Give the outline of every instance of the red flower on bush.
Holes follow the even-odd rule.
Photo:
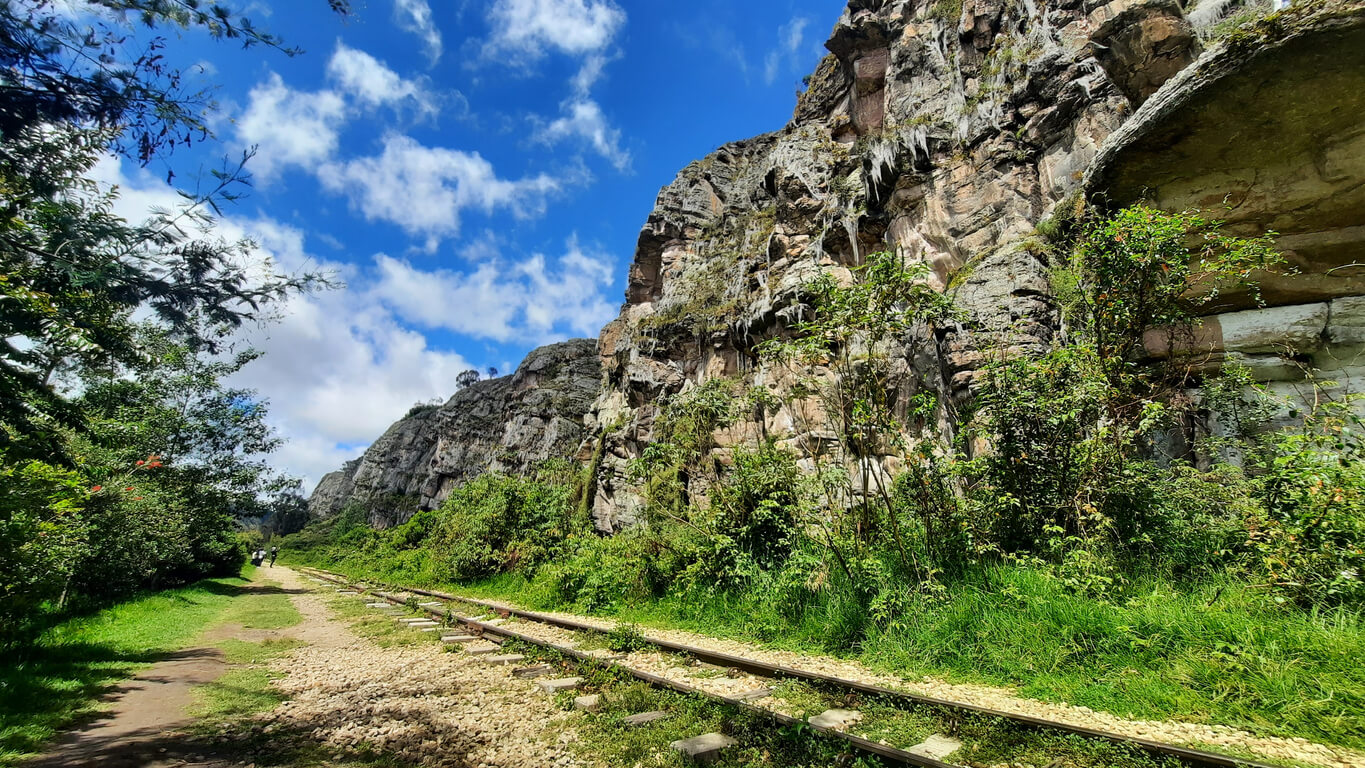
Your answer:
[[[93,492],[97,492],[96,493],[102,490],[102,485],[96,485],[91,488],[92,493]]]

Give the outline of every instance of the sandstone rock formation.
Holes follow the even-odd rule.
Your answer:
[[[823,270],[847,281],[870,252],[885,250],[931,267],[930,281],[962,310],[962,321],[903,337],[894,356],[903,379],[898,404],[926,390],[940,403],[934,421],[945,439],[953,434],[956,408],[969,398],[991,356],[1035,354],[1048,349],[1060,327],[1039,224],[1088,198],[1121,205],[1144,197],[1169,210],[1201,206],[1243,233],[1278,232],[1299,274],[1265,281],[1265,308],[1245,296],[1225,296],[1196,338],[1212,364],[1243,359],[1266,381],[1288,381],[1314,365],[1352,389],[1365,339],[1365,54],[1365,0],[1300,0],[1287,11],[1269,15],[1251,0],[1200,0],[1183,6],[1169,0],[850,0],[789,123],[779,131],[727,145],[685,168],[662,190],[639,236],[621,312],[599,338],[601,388],[588,387],[589,364],[575,363],[575,397],[547,421],[542,408],[510,409],[518,382],[487,382],[461,393],[435,415],[414,414],[392,428],[358,464],[326,478],[313,497],[318,508],[335,509],[338,500],[402,492],[423,506],[437,503],[481,467],[514,469],[588,436],[578,455],[598,454],[593,515],[599,528],[610,531],[634,522],[641,499],[626,470],[654,435],[661,403],[710,379],[730,378],[741,391],[768,390],[777,404],[716,432],[714,460],[722,465],[735,447],[768,435],[809,460],[831,442],[817,399],[795,390],[795,372],[765,363],[755,348],[804,316],[803,286]],[[874,471],[894,471],[896,458],[888,454]],[[1230,21],[1259,16],[1261,21],[1236,30]]]
[[[524,473],[549,458],[572,455],[585,438],[582,416],[598,393],[601,377],[595,341],[579,339],[534,349],[511,376],[477,382],[455,393],[443,406],[417,406],[370,446],[362,457],[323,477],[310,498],[309,509],[316,518],[333,516],[349,504],[361,505],[372,526],[381,527],[402,523],[418,509],[438,506],[454,487],[486,471]]]
[[[607,381],[589,421],[607,445],[593,512],[600,528],[629,525],[640,502],[624,469],[651,438],[660,399],[717,376],[772,390],[785,405],[761,421],[733,425],[718,435],[716,456],[762,432],[801,453],[820,444],[826,426],[801,416],[819,404],[790,396],[791,376],[765,366],[754,347],[802,315],[800,287],[821,269],[845,275],[871,251],[885,249],[932,266],[936,287],[949,293],[966,318],[956,326],[903,340],[904,402],[925,387],[939,394],[942,434],[954,430],[953,404],[969,398],[987,356],[1033,354],[1048,347],[1059,324],[1036,224],[1088,194],[1122,205],[1144,195],[1167,208],[1232,206],[1225,218],[1243,232],[1279,231],[1301,273],[1266,286],[1267,310],[1230,296],[1204,329],[1212,365],[1230,357],[1249,361],[1264,379],[1302,377],[1303,353],[1329,374],[1356,370],[1362,289],[1361,248],[1364,115],[1365,13],[1361,2],[1303,2],[1260,23],[1271,32],[1218,37],[1221,17],[1259,12],[1236,2],[1205,0],[1193,22],[1171,0],[1019,1],[851,0],[827,43],[828,51],[788,125],[779,132],[732,144],[687,167],[661,194],[640,236],[623,312],[603,332],[600,345]]]
[[[1365,25],[1360,3],[1301,3],[1234,36],[1178,74],[1113,134],[1087,173],[1086,187],[1118,206],[1143,198],[1166,210],[1200,208],[1227,222],[1227,230],[1243,235],[1274,231],[1293,272],[1259,276],[1260,302],[1242,293],[1224,294],[1198,330],[1192,351],[1207,355],[1208,367],[1233,359],[1248,366],[1273,389],[1293,394],[1309,368],[1323,381],[1335,382],[1319,395],[1365,389],[1365,193]]]

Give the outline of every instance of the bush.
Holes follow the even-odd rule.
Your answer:
[[[439,521],[432,521],[429,545],[444,556],[450,578],[464,580],[513,571],[529,573],[557,552],[558,547],[569,532],[575,499],[572,487],[543,483],[531,479],[486,473],[456,490],[442,506]]]
[[[85,521],[79,516],[88,496],[84,481],[77,473],[37,461],[8,464],[0,460],[0,645],[22,635],[42,602],[60,600],[66,592],[75,569],[88,552],[88,536]]]
[[[1264,511],[1250,525],[1250,545],[1269,584],[1303,604],[1335,604],[1365,599],[1365,447],[1361,418],[1351,410],[1352,403],[1327,403],[1306,415],[1304,429],[1266,433],[1249,452],[1248,463],[1255,476],[1255,491]]]

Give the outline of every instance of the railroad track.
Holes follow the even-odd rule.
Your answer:
[[[915,707],[927,707],[950,713],[994,718],[1031,729],[1057,732],[1123,746],[1201,768],[1276,768],[1267,763],[1167,743],[1115,734],[1042,718],[941,699],[646,636],[639,636],[634,640],[657,649],[721,668],[737,670],[768,680],[792,680],[829,690],[870,696]],[[300,568],[307,573],[360,594],[369,593],[389,603],[422,611],[438,621],[470,627],[483,636],[518,641],[554,652],[580,663],[605,665],[654,686],[708,699],[768,718],[783,726],[804,725],[827,737],[840,740],[857,751],[876,756],[894,764],[938,768],[961,768],[955,764],[926,756],[750,703],[746,700],[698,688],[579,649],[575,644],[559,643],[502,626],[500,620],[487,621],[457,613],[447,605],[418,605],[387,590],[379,590],[320,569]],[[395,591],[434,598],[438,601],[474,606],[502,617],[512,617],[572,632],[599,635],[610,633],[601,626],[509,607],[495,603],[433,590],[392,586]]]

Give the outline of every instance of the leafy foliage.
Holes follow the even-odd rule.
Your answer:
[[[0,644],[21,638],[42,623],[46,612],[236,570],[242,561],[236,520],[266,515],[276,498],[297,497],[297,483],[273,476],[263,460],[280,443],[265,422],[266,407],[253,392],[226,387],[224,380],[258,355],[232,348],[231,332],[245,323],[265,319],[268,305],[326,282],[318,275],[289,275],[253,260],[250,241],[225,241],[212,230],[221,205],[238,198],[248,155],[216,172],[201,192],[184,193],[174,210],[154,210],[140,223],[115,214],[117,193],[90,180],[91,169],[112,149],[145,164],[179,146],[208,138],[208,93],[187,91],[179,72],[164,57],[160,37],[141,40],[140,27],[198,27],[216,38],[280,47],[280,41],[222,5],[191,0],[95,0],[77,14],[56,1],[0,2],[0,364]],[[331,0],[332,9],[345,12],[345,0]]]
[[[1145,355],[1144,344],[1153,330],[1175,337],[1190,330],[1192,310],[1211,305],[1227,290],[1245,290],[1257,297],[1255,275],[1282,267],[1283,259],[1273,245],[1274,232],[1252,239],[1228,236],[1221,232],[1221,222],[1209,219],[1197,210],[1171,213],[1138,204],[1104,217],[1092,217],[1086,222],[1068,267],[1078,285],[1070,315],[1094,348],[1103,370],[1117,386],[1131,387],[1133,383],[1119,380],[1125,374],[1141,378],[1145,372],[1132,369],[1132,364]]]

